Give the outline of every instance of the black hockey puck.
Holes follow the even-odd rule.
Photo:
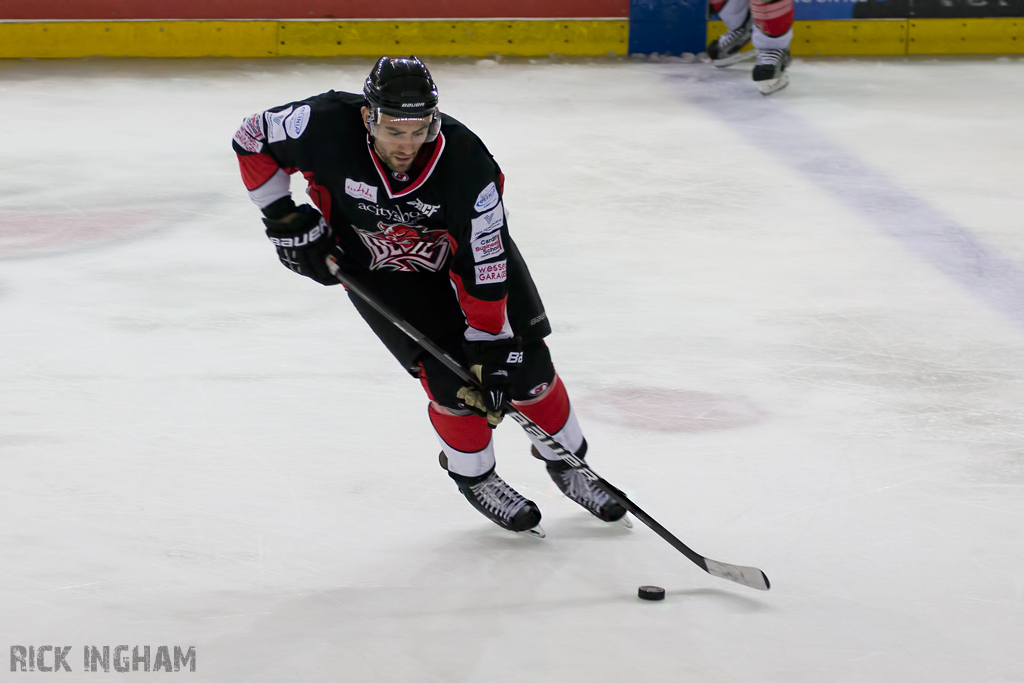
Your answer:
[[[665,599],[665,590],[657,586],[647,585],[645,586],[640,586],[638,590],[638,597],[645,600],[656,601]]]

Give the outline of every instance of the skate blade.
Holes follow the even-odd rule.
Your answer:
[[[739,62],[755,58],[757,54],[756,48],[739,52],[719,60],[711,60],[711,64],[716,67],[721,68],[726,67]]]
[[[628,529],[633,529],[633,524],[630,519],[628,514],[621,518],[611,523],[614,524],[619,525]]]
[[[542,539],[546,537],[546,533],[540,525],[539,525],[527,530],[515,532],[522,535],[529,536]]]
[[[769,95],[786,87],[789,83],[789,74],[783,73],[779,78],[766,80],[757,82],[758,87],[762,95]]]

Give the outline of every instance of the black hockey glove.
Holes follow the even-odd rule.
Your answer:
[[[494,428],[501,422],[504,413],[503,405],[507,399],[516,373],[524,361],[519,338],[512,339],[483,342],[467,342],[464,346],[471,373],[479,379],[482,388],[462,387],[456,395],[470,408],[487,418],[489,427]]]
[[[296,206],[295,211],[279,219],[263,218],[267,236],[275,246],[279,258],[284,265],[295,272],[310,278],[323,285],[335,285],[340,283],[329,271],[326,264],[326,258],[329,254],[340,258],[342,252],[333,235],[330,227],[315,208],[307,204]]]

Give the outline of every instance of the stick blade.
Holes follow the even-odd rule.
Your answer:
[[[770,583],[766,575],[760,569],[717,562],[706,558],[706,568],[708,573],[714,576],[735,582],[754,589],[767,591],[770,587]]]

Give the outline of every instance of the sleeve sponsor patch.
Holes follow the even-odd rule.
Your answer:
[[[504,224],[504,217],[503,208],[500,203],[490,211],[478,217],[471,220],[471,225],[472,229],[470,240],[474,241],[483,236],[501,228]]]
[[[488,235],[485,235],[471,242],[474,259],[476,263],[504,254],[504,250],[500,232],[494,232]]]
[[[239,146],[248,151],[254,153],[258,153],[262,150],[264,137],[263,126],[263,116],[260,112],[244,119],[241,125],[236,132],[233,139],[237,142]]]
[[[285,119],[291,114],[293,108],[290,106],[285,109],[277,112],[268,111],[265,114],[267,125],[266,132],[267,138],[270,143],[278,142],[286,139],[286,134],[284,124]]]
[[[480,265],[475,266],[475,281],[478,285],[502,282],[506,281],[507,263],[506,259],[495,263]]]
[[[291,138],[296,139],[300,137],[305,130],[310,118],[311,109],[309,105],[303,105],[297,109],[284,120],[284,127],[287,135]]]
[[[500,200],[500,195],[496,187],[494,182],[490,182],[479,194],[475,203],[474,207],[477,212],[481,212],[486,211],[494,207]]]

